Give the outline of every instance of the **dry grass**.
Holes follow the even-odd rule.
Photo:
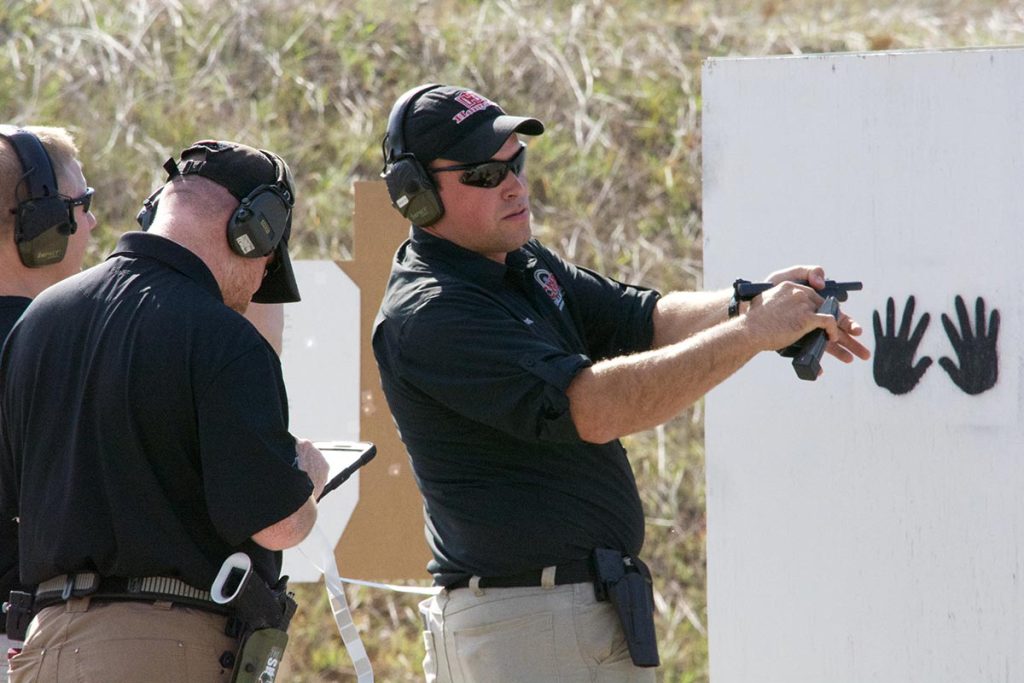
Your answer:
[[[665,289],[701,286],[700,63],[705,57],[1020,44],[1024,33],[1024,5],[1018,2],[909,2],[880,7],[864,2],[797,2],[733,0],[723,2],[512,0],[410,2],[357,0],[312,3],[295,0],[139,0],[126,4],[84,0],[9,0],[0,9],[0,120],[70,126],[79,136],[103,231],[89,258],[98,260],[132,224],[137,205],[161,179],[162,160],[201,136],[237,139],[276,150],[289,160],[301,190],[293,246],[302,256],[343,259],[351,256],[352,180],[374,177],[380,167],[379,146],[391,101],[415,83],[438,80],[469,85],[501,101],[509,111],[540,116],[549,129],[531,148],[531,185],[538,234],[568,257],[622,279]],[[699,405],[665,427],[629,439],[648,517],[647,556],[656,571],[664,681],[707,681],[702,424]],[[418,680],[421,653],[414,599],[360,588],[348,592],[381,681]],[[303,610],[295,622],[285,681],[353,681],[320,586],[300,589]]]

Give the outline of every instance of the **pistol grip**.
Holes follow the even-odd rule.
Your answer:
[[[820,372],[820,361],[828,342],[827,333],[822,329],[817,329],[800,339],[798,352],[792,362],[795,371],[800,380],[815,381]],[[819,308],[817,313],[826,313],[838,319],[839,307],[836,297],[828,296]]]

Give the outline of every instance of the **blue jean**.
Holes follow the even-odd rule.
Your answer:
[[[445,591],[419,604],[426,625],[424,671],[428,683],[536,683],[619,682],[654,683],[655,669],[633,666],[617,615],[610,603],[596,601],[592,583],[579,583],[550,587],[484,588],[479,596],[468,588]]]

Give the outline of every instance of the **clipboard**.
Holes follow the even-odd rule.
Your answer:
[[[330,492],[338,488],[350,478],[352,474],[372,460],[376,454],[376,446],[369,442],[335,441],[331,442],[319,442],[313,443],[323,454],[329,465],[329,478],[316,502],[318,502]]]

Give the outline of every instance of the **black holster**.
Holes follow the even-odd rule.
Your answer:
[[[250,559],[242,553],[237,553],[226,560],[210,591],[215,601],[232,609],[233,615],[228,621],[226,634],[239,638],[239,647],[232,678],[233,683],[271,683],[275,680],[288,640],[287,629],[296,609],[296,603],[287,589],[287,577],[282,577],[272,588],[253,570]]]
[[[19,641],[25,640],[29,626],[35,614],[33,593],[18,591],[11,591],[9,599],[4,603],[3,607],[6,614],[6,632],[10,640]]]
[[[232,683],[267,682],[274,681],[288,641],[287,631],[290,621],[296,610],[296,603],[287,589],[287,577],[282,577],[275,587],[270,587],[254,572],[250,572],[244,579],[234,599],[229,603],[235,610],[235,615],[229,621],[229,630],[235,629],[240,643]]]
[[[642,561],[614,550],[604,549],[595,549],[592,555],[595,575],[595,593],[598,601],[610,601],[615,608],[625,635],[631,658],[635,665],[641,667],[657,667],[660,663],[654,626],[654,606],[652,581],[650,571]]]

